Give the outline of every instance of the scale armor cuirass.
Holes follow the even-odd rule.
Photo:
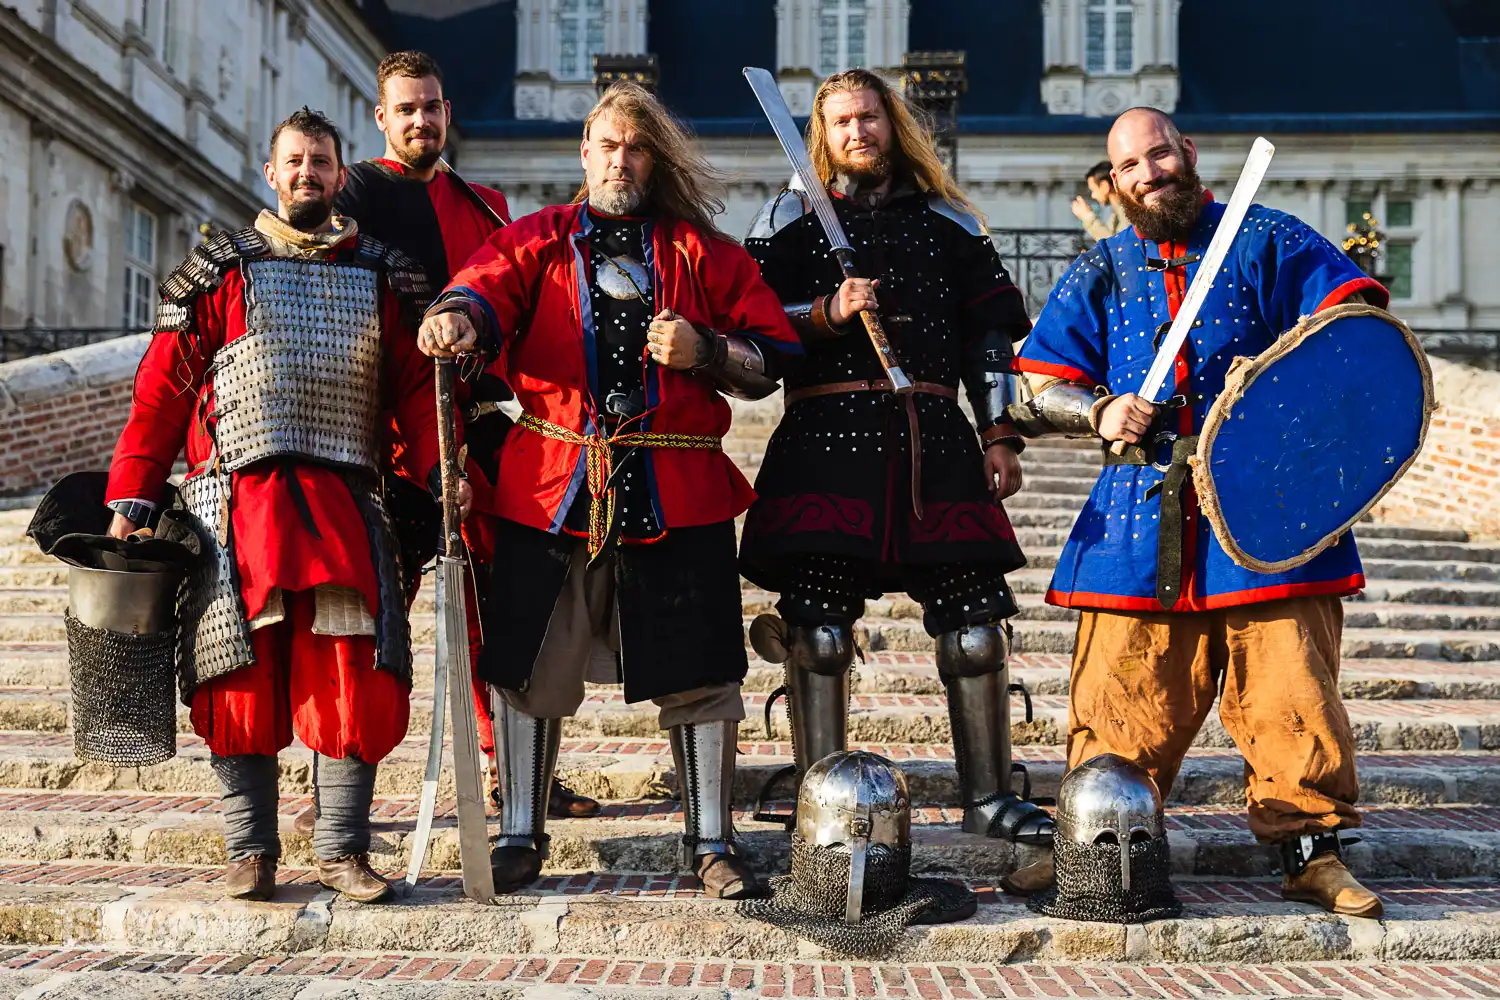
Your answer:
[[[216,443],[225,471],[234,471],[269,457],[292,456],[379,473],[381,331],[378,271],[361,263],[267,258],[244,263],[246,331],[219,350],[212,367]]]

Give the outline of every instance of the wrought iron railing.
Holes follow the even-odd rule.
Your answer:
[[[1490,370],[1500,370],[1500,330],[1490,329],[1452,329],[1444,330],[1424,329],[1414,331],[1426,351],[1431,355],[1456,362]]]
[[[1013,283],[1022,291],[1030,316],[1037,316],[1054,286],[1075,259],[1086,247],[1086,236],[1080,229],[992,229],[990,235]]]
[[[146,332],[135,328],[108,328],[102,327],[60,328],[21,327],[17,328],[0,328],[0,362],[5,362]]]

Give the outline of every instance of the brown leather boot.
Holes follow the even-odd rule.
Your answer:
[[[253,855],[227,864],[224,880],[225,890],[227,898],[255,901],[266,901],[274,896],[276,885],[275,879],[278,859],[267,855]]]
[[[693,873],[700,880],[705,895],[711,898],[734,900],[756,898],[764,894],[765,889],[751,865],[741,856],[727,853],[702,854],[694,858]]]
[[[490,859],[495,892],[499,894],[511,893],[529,886],[539,878],[542,862],[540,851],[530,847],[500,846],[492,849]]]
[[[1009,894],[1021,897],[1026,897],[1055,885],[1055,876],[1053,856],[1049,853],[1045,858],[1014,870],[1001,878],[999,883],[1003,891]]]
[[[600,803],[596,800],[574,792],[554,776],[551,785],[548,804],[548,816],[552,818],[590,818],[600,813]]]
[[[320,859],[318,865],[320,883],[325,887],[336,891],[350,900],[363,903],[374,903],[386,899],[392,892],[391,886],[370,868],[368,854],[355,854],[324,861]]]
[[[296,815],[293,822],[293,828],[296,833],[311,838],[315,832],[316,810],[315,805],[310,805]]]
[[[1383,915],[1383,905],[1379,897],[1358,882],[1343,863],[1336,853],[1328,852],[1314,857],[1300,874],[1284,873],[1282,894],[1285,899],[1313,904],[1333,913],[1361,917],[1375,918]]]

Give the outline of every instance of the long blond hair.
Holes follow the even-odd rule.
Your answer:
[[[836,171],[829,145],[824,115],[824,104],[832,94],[868,90],[878,93],[892,126],[894,141],[893,158],[897,165],[906,169],[921,190],[941,197],[955,209],[972,214],[985,226],[985,217],[967,197],[939,160],[934,147],[933,133],[925,114],[915,110],[878,75],[863,69],[851,69],[836,74],[823,81],[816,94],[809,122],[807,142],[812,163],[825,187],[832,182]]]
[[[723,175],[698,150],[688,127],[668,111],[656,96],[639,84],[622,81],[610,86],[585,119],[582,136],[587,139],[594,122],[606,113],[634,131],[639,142],[651,153],[653,164],[643,205],[655,214],[686,222],[712,236],[731,239],[717,227],[713,218],[725,210],[720,193],[725,187]],[[586,179],[572,201],[577,204],[587,200],[588,187]]]

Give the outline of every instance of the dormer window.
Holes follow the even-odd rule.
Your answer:
[[[1129,74],[1134,72],[1134,6],[1132,0],[1088,0],[1085,29],[1086,55],[1086,69],[1090,75]]]
[[[867,13],[865,0],[819,0],[818,17],[819,47],[819,75],[824,77],[852,68],[865,67],[868,63],[866,50],[867,40]]]

